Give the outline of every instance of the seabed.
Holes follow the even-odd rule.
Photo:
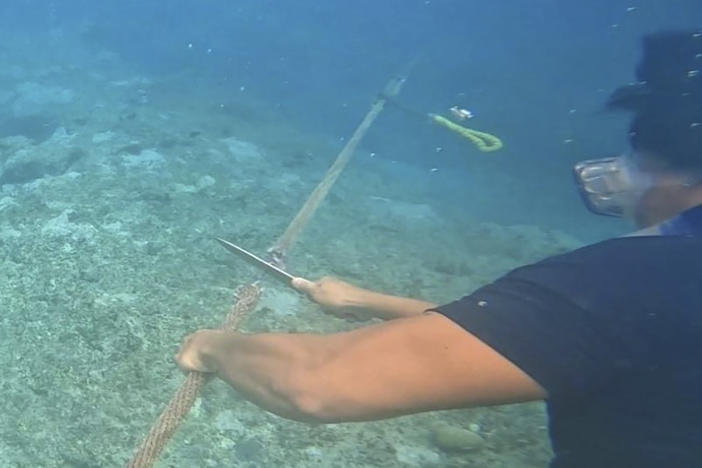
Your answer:
[[[0,350],[1,382],[0,467],[87,467],[124,466],[182,378],[172,359],[182,337],[195,329],[217,326],[233,302],[236,286],[257,279],[259,274],[214,243],[213,236],[228,238],[261,255],[276,240],[331,162],[342,144],[319,135],[303,133],[291,122],[265,110],[268,104],[246,93],[222,100],[184,74],[153,78],[132,71],[107,51],[79,67],[13,56],[5,49],[2,61],[14,65],[0,69],[0,105],[10,110],[0,122]],[[504,226],[448,215],[431,193],[414,184],[409,191],[404,177],[433,177],[400,163],[389,164],[360,150],[288,259],[291,272],[314,278],[328,273],[388,292],[441,302],[458,298],[516,266],[579,245],[571,236],[530,226]],[[314,425],[285,421],[246,402],[221,381],[210,383],[160,460],[158,467],[228,466],[353,467],[545,467],[550,456],[543,404],[534,404],[425,414],[386,421],[360,424]],[[247,331],[335,331],[357,326],[327,316],[301,296],[265,279],[261,303],[242,328]],[[472,432],[471,444],[450,449],[436,444],[438,426]]]

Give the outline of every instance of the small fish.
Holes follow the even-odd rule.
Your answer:
[[[450,111],[455,118],[461,121],[462,121],[473,118],[474,114],[469,110],[464,108],[459,108],[458,106],[454,106],[450,108]]]

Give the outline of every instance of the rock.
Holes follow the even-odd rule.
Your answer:
[[[264,455],[265,447],[262,442],[252,437],[238,441],[234,448],[237,458],[243,461],[256,462],[261,460]]]
[[[67,133],[64,128],[58,127],[49,140],[38,146],[31,145],[25,137],[10,137],[3,140],[7,147],[4,152],[9,155],[6,161],[0,164],[0,186],[7,184],[24,184],[48,176],[60,176],[70,169],[72,165],[87,156],[87,152],[80,148],[69,145],[74,136]]]
[[[395,453],[397,461],[406,466],[425,468],[431,466],[439,466],[441,462],[441,455],[427,448],[407,445],[394,445]]]
[[[1,198],[0,199],[0,211],[2,211],[6,208],[15,206],[19,205],[16,203],[14,198],[9,196],[5,196]]]
[[[97,144],[101,144],[113,140],[116,135],[115,133],[109,130],[103,132],[95,133],[92,137],[92,143]]]
[[[35,144],[39,144],[49,139],[53,134],[57,128],[57,123],[53,118],[43,115],[26,115],[28,116],[12,117],[0,119],[0,138],[16,136],[22,136],[30,140]]]
[[[75,241],[86,242],[92,242],[97,232],[96,228],[90,224],[86,223],[75,223],[70,220],[74,215],[74,211],[70,209],[66,209],[59,215],[47,221],[41,229],[41,233],[46,236],[52,238],[69,238]]]
[[[263,158],[263,152],[259,147],[252,143],[238,139],[234,137],[231,137],[220,140],[225,144],[231,155],[236,163],[249,162],[255,162]]]
[[[75,95],[73,91],[55,86],[50,86],[41,84],[34,82],[24,82],[17,86],[15,90],[17,96],[14,100],[11,107],[15,117],[39,114],[43,114],[56,111],[57,106],[63,105],[67,105],[73,102]]]
[[[475,432],[455,426],[441,425],[432,429],[432,438],[437,447],[447,452],[458,451],[475,451],[481,449],[484,445],[484,440],[480,435]]]
[[[196,185],[197,190],[200,191],[209,187],[211,187],[215,185],[216,181],[214,178],[208,175],[207,175],[200,177],[197,182]]]
[[[140,169],[148,171],[154,171],[162,166],[167,162],[163,155],[152,149],[145,149],[136,154],[126,154],[122,156],[122,164],[129,169]]]

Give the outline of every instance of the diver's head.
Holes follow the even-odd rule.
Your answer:
[[[575,166],[575,172],[581,191],[589,208],[596,213],[632,217],[640,227],[647,227],[672,217],[689,208],[702,203],[702,31],[690,32],[665,32],[646,36],[644,40],[644,55],[637,69],[637,82],[617,89],[607,103],[607,108],[631,111],[634,115],[630,129],[630,150],[626,155],[606,160],[586,161]]]

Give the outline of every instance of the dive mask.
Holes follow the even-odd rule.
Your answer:
[[[620,217],[633,212],[636,203],[643,193],[652,186],[652,179],[637,168],[631,155],[588,160],[577,163],[573,169],[578,190],[585,205],[591,212],[601,215]]]

